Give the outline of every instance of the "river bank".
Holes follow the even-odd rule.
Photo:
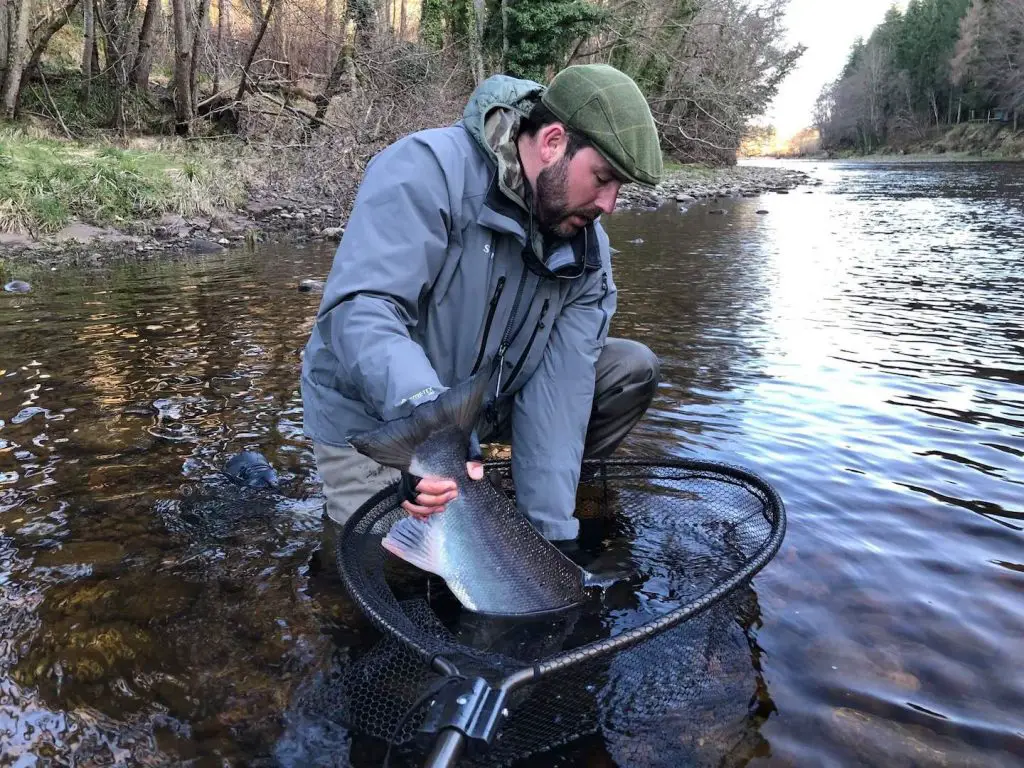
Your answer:
[[[190,215],[169,211],[128,221],[124,216],[109,222],[72,217],[55,232],[0,231],[0,257],[5,263],[3,282],[24,276],[18,271],[74,264],[99,266],[111,262],[138,261],[217,253],[229,248],[250,247],[260,242],[277,241],[340,240],[349,211],[344,201],[323,197],[312,197],[260,183],[252,167],[234,168],[238,188],[232,201],[225,193],[216,203],[197,207]],[[669,171],[665,180],[654,191],[630,184],[621,189],[619,209],[652,209],[671,202],[685,204],[721,197],[754,196],[768,192],[784,193],[798,186],[815,182],[808,174],[798,171],[761,167],[726,167],[676,166]],[[219,162],[208,157],[196,159],[196,164]],[[4,205],[4,192],[0,190],[0,205]]]
[[[1024,129],[1014,130],[1010,124],[977,122],[958,125],[918,139],[877,147],[869,151],[855,149],[821,150],[808,154],[785,155],[785,159],[826,160],[901,163],[957,162],[971,163],[986,162],[1009,162],[1024,161]]]

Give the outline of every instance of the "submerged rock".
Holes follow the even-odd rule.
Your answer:
[[[250,488],[277,488],[279,484],[277,474],[267,459],[261,453],[250,451],[245,451],[231,457],[225,464],[224,472],[232,481]]]
[[[193,252],[203,254],[209,254],[218,253],[224,250],[223,246],[205,239],[197,238],[190,242],[188,249]]]

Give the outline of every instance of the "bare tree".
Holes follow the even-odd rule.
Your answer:
[[[175,130],[179,135],[187,135],[190,131],[195,114],[191,74],[192,70],[193,40],[194,35],[192,5],[191,0],[172,0],[172,10],[174,34],[174,98],[176,123]]]
[[[91,89],[91,83],[93,72],[93,59],[96,54],[94,12],[95,4],[94,0],[84,0],[83,8],[84,36],[81,63],[81,69],[83,76],[85,94],[87,98]]]
[[[607,61],[636,77],[646,93],[667,150],[682,161],[732,162],[751,120],[763,112],[804,50],[802,46],[788,47],[779,42],[784,36],[783,20],[789,0],[766,0],[754,7],[741,0],[695,0],[685,4],[666,0],[607,0],[611,21],[595,36],[579,44],[571,61]]]
[[[241,80],[234,100],[238,101],[242,99],[247,87],[249,71],[253,63],[254,59],[269,25],[278,0],[270,0],[265,13],[261,16],[260,21],[259,30],[251,45],[245,61],[242,67]]]
[[[473,0],[472,5],[473,16],[470,26],[470,58],[477,85],[485,79],[484,59],[482,45],[484,30],[486,23],[486,0]]]
[[[9,120],[14,118],[17,108],[20,93],[21,77],[24,66],[33,4],[32,0],[21,0],[12,9],[15,13],[13,23],[9,23],[9,32],[6,62],[6,70],[0,100],[2,107],[2,117]]]
[[[963,85],[972,85],[996,105],[1012,109],[1016,113],[1024,109],[1024,0],[1002,0],[993,3],[974,0],[961,23],[960,36],[952,64],[954,82]]]
[[[58,5],[48,8],[43,16],[32,25],[34,5],[30,0],[22,0],[14,9],[7,5],[9,27],[7,36],[6,69],[0,96],[3,107],[3,114],[6,119],[12,119],[17,112],[21,94],[35,71],[52,36],[68,22],[70,14],[79,0],[64,0]],[[16,19],[10,16],[13,11],[17,14]]]
[[[14,12],[15,5],[6,0],[0,0],[0,60],[6,69],[6,64],[8,52],[9,15]],[[2,88],[2,80],[0,80],[0,88]]]
[[[157,17],[160,6],[162,0],[146,0],[146,7],[140,31],[137,50],[130,75],[130,83],[137,89],[144,90],[148,87],[152,61],[152,50]]]

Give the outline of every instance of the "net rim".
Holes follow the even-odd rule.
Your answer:
[[[596,641],[558,654],[533,665],[531,679],[535,680],[575,664],[609,653],[624,650],[658,633],[672,628],[704,611],[736,590],[758,573],[777,553],[785,536],[786,516],[784,503],[773,487],[762,477],[749,469],[732,464],[701,459],[650,457],[646,458],[616,458],[600,460],[584,460],[581,466],[598,470],[592,479],[600,479],[603,469],[620,467],[647,467],[685,471],[730,478],[758,491],[763,497],[762,513],[771,527],[771,533],[754,554],[736,572],[696,598],[640,626],[625,631],[614,637]],[[365,581],[362,571],[347,559],[338,557],[339,572],[346,588],[361,610],[376,627],[417,653],[432,667],[440,654],[428,649],[396,627],[365,598],[360,583]],[[379,491],[359,507],[342,527],[337,540],[339,554],[347,539],[367,515],[389,497],[397,497],[398,480]],[[512,460],[485,461],[485,470],[509,470]]]

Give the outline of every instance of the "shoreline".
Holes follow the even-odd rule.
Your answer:
[[[767,160],[785,162],[798,162],[811,163],[820,162],[841,163],[882,163],[895,164],[952,163],[1024,163],[1024,156],[985,156],[969,153],[948,152],[950,153],[880,153],[836,156],[828,157],[823,155],[793,156],[769,156],[745,158],[749,160]]]
[[[19,279],[36,269],[70,266],[98,267],[122,263],[136,263],[155,259],[210,255],[268,242],[340,241],[348,214],[332,201],[285,195],[255,196],[239,209],[222,209],[209,216],[199,215],[188,217],[168,213],[158,219],[138,220],[120,228],[94,226],[83,222],[73,222],[58,233],[38,238],[23,234],[0,233],[0,267],[4,281]],[[734,166],[721,168],[685,167],[671,170],[653,191],[631,184],[622,188],[616,210],[653,210],[668,203],[689,204],[704,200],[743,196],[752,197],[774,192],[783,194],[798,186],[819,184],[807,172],[772,167]]]

